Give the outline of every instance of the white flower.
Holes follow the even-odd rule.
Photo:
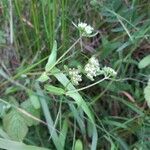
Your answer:
[[[84,70],[86,74],[86,75],[89,79],[93,81],[95,79],[93,78],[97,76],[99,71],[100,71],[100,66],[98,60],[98,58],[97,60],[94,56],[90,58],[88,62],[85,66]]]
[[[103,67],[101,71],[100,72],[102,75],[103,73],[105,77],[106,76],[115,77],[117,74],[117,72],[113,69],[110,67],[105,67],[107,66]]]
[[[81,23],[83,22],[77,24],[79,25],[77,26],[79,30],[81,35],[86,37],[90,36],[93,32],[94,31],[93,27],[90,27],[92,26],[85,24],[87,23]]]
[[[87,34],[88,35],[92,34],[92,33],[94,29],[89,25],[87,26],[86,26],[85,30]]]
[[[79,23],[78,24],[78,28],[85,29],[87,27],[87,23],[81,23],[83,22]]]
[[[68,73],[70,77],[73,84],[75,85],[79,85],[79,82],[83,81],[82,80],[82,76],[78,73],[80,73],[78,69],[73,68],[69,68],[69,72]]]

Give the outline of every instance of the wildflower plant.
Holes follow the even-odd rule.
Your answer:
[[[76,44],[81,44],[82,38],[83,37],[91,37],[93,36],[94,28],[93,28],[85,23],[79,23],[77,27],[78,31],[79,30],[80,34],[79,38],[72,44],[68,50],[66,50],[57,60],[57,44],[58,43],[54,42],[52,51],[46,64],[45,69],[41,76],[37,81],[40,82],[44,82],[45,86],[44,84],[44,89],[50,93],[56,95],[64,95],[74,99],[74,100],[78,106],[80,106],[83,111],[87,116],[92,123],[93,121],[92,127],[94,132],[98,132],[96,131],[96,127],[94,124],[95,120],[94,122],[93,116],[91,116],[91,111],[82,97],[79,92],[92,87],[100,83],[105,80],[115,76],[117,74],[116,73],[112,68],[108,67],[101,68],[100,65],[99,60],[94,56],[93,56],[86,61],[84,66],[79,67],[75,68],[76,67],[70,68],[69,66],[65,65],[64,64],[64,69],[63,73],[59,68],[58,70],[57,66],[60,62],[72,48],[74,48]],[[64,88],[58,87],[54,85],[52,85],[53,82],[45,84],[46,80],[52,79],[48,76],[51,75],[55,77],[61,84]],[[82,85],[84,85],[83,79],[84,75],[92,82],[91,84],[81,87],[80,83],[81,83],[82,80]],[[39,83],[37,83],[36,87],[37,91],[41,91],[41,89]],[[95,78],[95,77],[100,76],[99,80],[94,82]],[[56,143],[55,146],[57,146],[58,140],[60,139],[56,139]],[[80,88],[76,88],[75,86],[80,86]],[[104,77],[103,77],[99,75],[104,75]],[[40,101],[43,102],[43,100]],[[60,149],[59,146],[58,149]],[[51,129],[50,132],[51,134]]]

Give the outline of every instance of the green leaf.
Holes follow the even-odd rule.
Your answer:
[[[148,106],[149,106],[150,109],[150,79],[148,83],[148,84],[144,89],[144,96]]]
[[[28,128],[26,123],[24,119],[19,112],[13,109],[10,112],[4,116],[3,121],[3,125],[4,129],[11,138],[12,140],[21,141],[23,140],[26,135],[28,131]]]
[[[5,92],[5,95],[11,94],[15,94],[14,93],[21,90],[20,88],[13,86],[9,87],[8,87]]]
[[[145,57],[139,62],[138,66],[139,68],[140,69],[147,67],[149,64],[150,66],[150,55],[149,55]]]
[[[52,139],[55,146],[57,150],[63,150],[61,143],[61,141],[59,141],[59,138],[56,131],[55,126],[53,121],[52,116],[49,110],[49,106],[48,105],[44,94],[39,85],[39,83],[36,83],[35,85],[36,89],[40,96],[39,98],[40,100],[43,111],[46,121],[48,125],[47,126]]]
[[[78,105],[80,107],[81,107],[86,114],[88,116],[92,123],[94,123],[94,120],[90,110],[88,106],[84,100],[83,99],[81,95],[77,92],[73,92],[71,93],[72,92],[68,93],[68,96],[74,99]],[[66,75],[61,72],[60,70],[55,67],[52,71],[54,74],[54,75],[61,84],[69,91],[76,90],[76,88],[71,84],[69,80],[66,76]]]
[[[69,103],[69,106],[72,113],[74,117],[77,121],[78,124],[80,128],[81,133],[84,135],[86,134],[86,131],[84,122],[84,118],[83,117],[85,116],[81,117],[80,113],[81,112],[77,110],[80,110],[73,105],[75,104]],[[82,111],[83,111],[83,110],[82,109]]]
[[[68,130],[68,123],[66,119],[65,119],[63,123],[63,126],[61,132],[60,131],[59,142],[60,140],[63,148],[64,150],[65,142]]]
[[[45,71],[48,72],[50,71],[52,66],[55,64],[57,55],[57,43],[55,40],[54,42],[51,54],[50,55],[47,63],[45,67]]]
[[[83,145],[81,140],[79,138],[77,141],[76,139],[75,146],[75,150],[83,150]]]
[[[25,100],[27,101],[24,101],[21,105],[22,108],[30,114],[37,118],[40,118],[40,109],[35,109],[32,104],[30,100]],[[24,118],[28,126],[37,125],[39,124],[39,122],[35,120],[32,118],[31,118],[28,116],[24,114],[21,115],[24,117]]]
[[[6,43],[6,39],[3,37],[5,37],[5,33],[4,32],[0,30],[0,44],[2,44]]]
[[[35,109],[39,109],[40,108],[40,104],[39,99],[37,95],[34,94],[36,93],[30,92],[29,93],[29,98],[32,104]]]
[[[4,115],[5,114],[5,110],[6,104],[0,102],[0,117],[1,119]]]
[[[7,133],[4,131],[2,126],[0,126],[0,136],[6,139],[10,139]]]
[[[46,73],[47,72],[43,72],[39,78],[37,80],[40,82],[44,82],[50,79]]]
[[[19,142],[12,141],[7,139],[4,139],[0,138],[0,148],[6,150],[48,150],[50,149],[35,146],[27,145],[23,143]]]
[[[65,93],[65,91],[61,88],[60,88],[50,85],[47,84],[43,87],[52,94],[59,95],[61,95]]]
[[[105,36],[104,38],[103,36],[102,41],[103,50],[101,54],[101,59],[104,59],[112,53],[117,47],[121,45],[121,43],[119,42],[113,42],[113,44],[110,40],[109,42]]]
[[[68,93],[68,96],[74,99],[78,106],[82,108],[82,109],[88,117],[91,122],[93,129],[93,133],[92,142],[91,149],[94,150],[96,149],[97,143],[97,138],[98,138],[97,134],[97,130],[94,122],[94,118],[92,114],[90,109],[89,108],[87,104],[83,99],[81,95],[77,92],[73,92],[71,93],[72,92]],[[52,73],[54,73],[54,75],[61,84],[69,91],[76,90],[76,88],[71,84],[69,80],[66,76],[66,75],[61,72],[60,70],[55,67],[54,69],[53,67]]]

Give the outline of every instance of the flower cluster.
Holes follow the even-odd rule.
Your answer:
[[[107,76],[111,77],[115,77],[117,74],[117,72],[113,69],[110,67],[105,67],[107,66],[103,67],[100,71],[100,74],[103,74],[106,78],[106,76],[109,77]]]
[[[104,75],[104,76],[109,78],[114,77],[117,75],[117,72],[113,69],[110,67],[106,67],[106,66],[100,69],[100,65],[98,59],[94,56],[92,56],[88,61],[88,62],[85,66],[83,72],[86,74],[87,78],[88,78],[92,81],[94,81],[94,77],[98,76],[99,75]],[[75,85],[79,85],[79,82],[82,81],[82,75],[81,77],[79,69],[71,68],[73,69],[69,68],[68,70],[68,74],[71,79],[71,82]]]
[[[75,85],[79,85],[80,84],[78,83],[82,81],[82,76],[78,73],[80,73],[79,69],[71,68],[70,67],[68,73],[70,77],[73,84]]]
[[[93,81],[95,79],[92,77],[96,77],[97,76],[99,71],[100,71],[100,67],[98,59],[97,60],[94,56],[90,58],[88,62],[85,66],[84,70],[86,74],[86,75],[89,79]]]
[[[86,37],[90,36],[93,32],[94,31],[93,27],[90,27],[92,26],[85,24],[87,23],[81,23],[83,22],[77,24],[79,25],[77,26],[80,32],[81,36],[85,36]]]

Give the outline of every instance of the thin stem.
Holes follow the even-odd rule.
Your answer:
[[[9,7],[11,8],[9,8],[10,22],[10,43],[12,46],[13,42],[13,17],[12,4],[12,0],[9,0]]]
[[[71,91],[66,92],[66,95],[69,95],[71,93],[78,92],[89,88],[98,84],[103,81],[107,79],[109,79],[108,75],[107,77],[102,78],[104,79],[99,80],[96,82],[87,86],[74,90],[69,90]]]

